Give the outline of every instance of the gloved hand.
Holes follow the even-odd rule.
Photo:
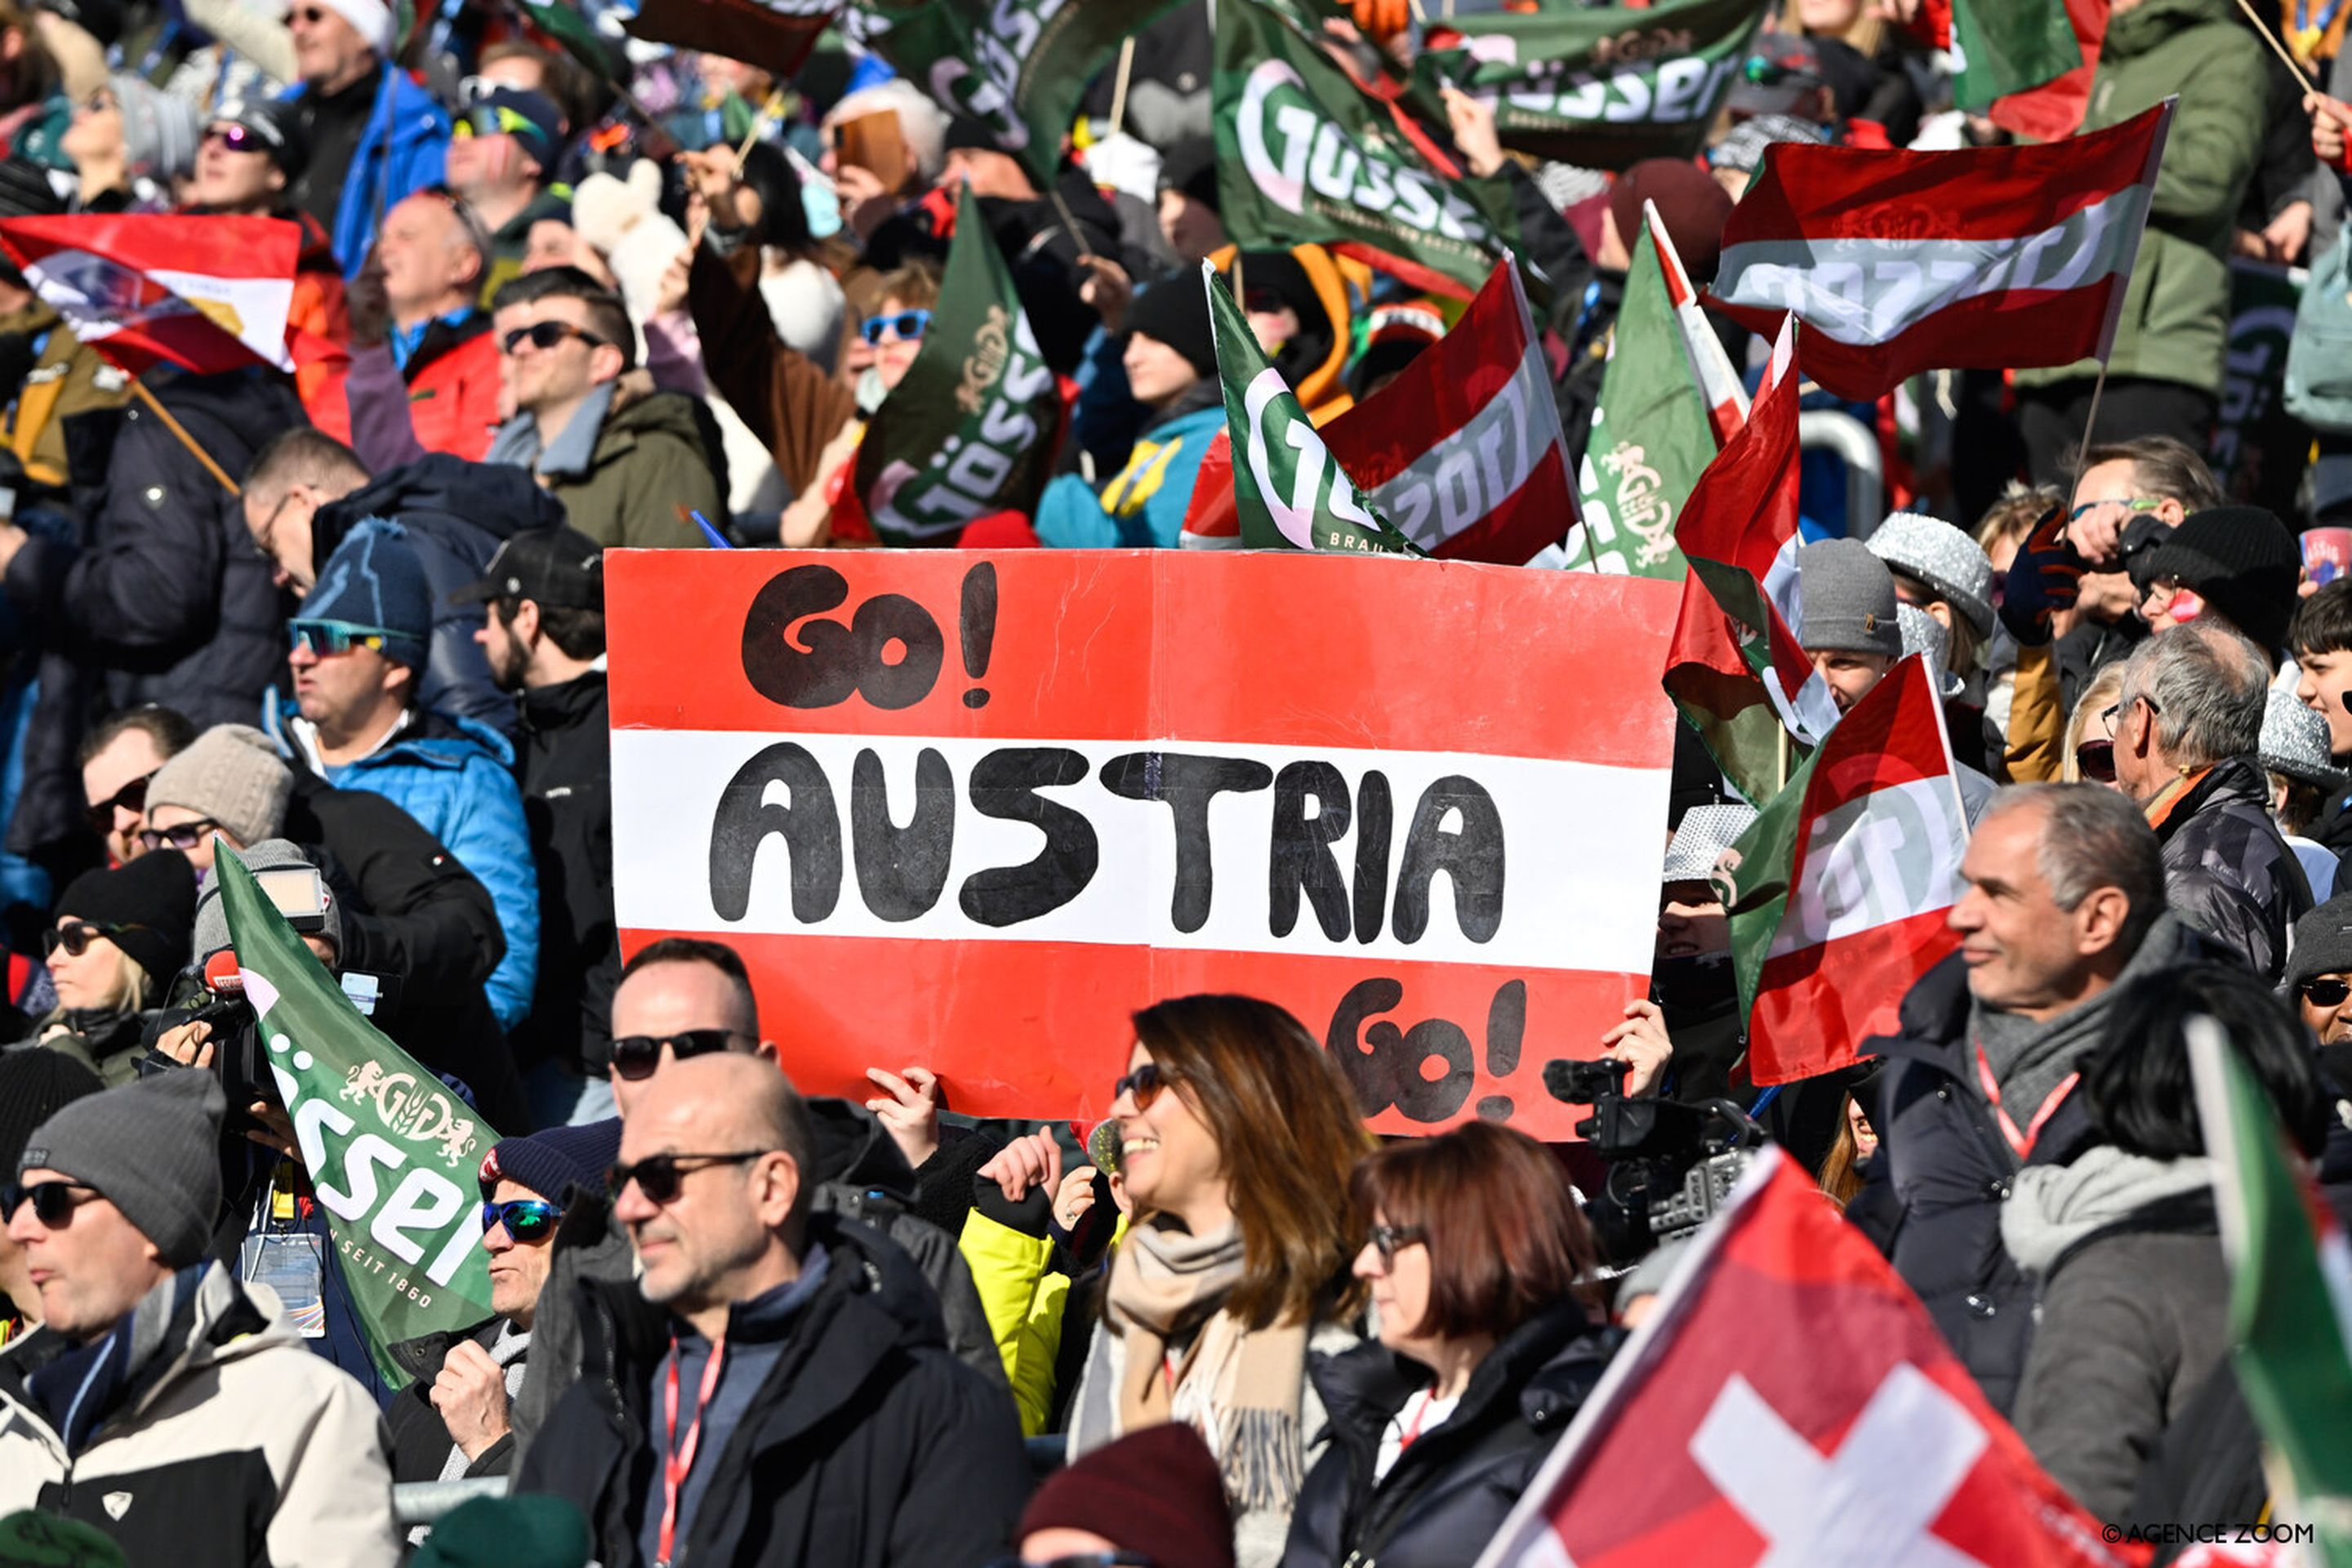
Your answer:
[[[2053,619],[2057,612],[2074,605],[2087,564],[2066,537],[2063,505],[2054,504],[2041,518],[2018,550],[2008,573],[2000,619],[2021,646],[2041,647],[2051,641]]]
[[[1356,26],[1367,38],[1382,43],[1407,29],[1411,20],[1410,0],[1352,0],[1351,12]]]

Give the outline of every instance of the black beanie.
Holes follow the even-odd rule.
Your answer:
[[[132,927],[110,939],[144,970],[152,985],[161,989],[181,972],[189,961],[196,900],[196,877],[185,856],[177,850],[159,848],[115,868],[88,872],[68,886],[55,906],[58,918],[70,917],[94,924]]]
[[[18,1160],[32,1131],[65,1106],[103,1088],[98,1076],[73,1058],[45,1047],[28,1045],[0,1052],[0,1171],[6,1180],[14,1180]]]
[[[1160,279],[1137,295],[1124,321],[1127,332],[1142,334],[1179,353],[1203,379],[1216,376],[1217,362],[1208,300],[1199,274],[1178,272]]]
[[[2133,571],[2153,580],[2170,576],[2202,597],[2222,616],[2276,659],[2283,649],[2288,623],[2295,608],[2303,560],[2296,537],[2276,515],[2257,506],[2223,506],[2191,514]]]
[[[1215,211],[1220,205],[1217,157],[1213,140],[1206,135],[1181,139],[1168,148],[1163,156],[1158,184],[1163,189],[1175,189]]]

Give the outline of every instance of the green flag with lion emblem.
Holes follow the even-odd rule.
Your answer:
[[[1321,438],[1290,387],[1267,361],[1252,330],[1210,263],[1203,261],[1201,274],[1209,297],[1218,367],[1233,454],[1233,479],[1241,540],[1244,548],[1351,551],[1419,555],[1423,553],[1366,501]]]
[[[968,185],[962,187],[939,300],[916,359],[874,416],[858,447],[855,489],[880,539],[892,545],[950,543],[966,523],[994,511],[1032,509],[1047,475],[1061,408],[1055,377],[1045,363],[1004,261]]]
[[[457,1094],[368,1022],[285,920],[236,855],[216,840],[215,867],[231,941],[271,1072],[331,1237],[337,1268],[348,1289],[379,1372],[395,1388],[410,1379],[386,1354],[388,1345],[431,1332],[464,1329],[491,1315],[490,1289],[479,1222],[478,1163],[499,1136]]]

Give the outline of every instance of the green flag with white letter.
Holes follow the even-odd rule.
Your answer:
[[[1203,261],[1201,274],[1209,297],[1217,360],[1233,453],[1234,487],[1243,547],[1423,554],[1359,493],[1277,371],[1267,362],[1255,334],[1212,265]]]
[[[430,1332],[466,1328],[491,1315],[490,1290],[478,1217],[478,1168],[499,1136],[463,1100],[362,1016],[232,851],[216,841],[215,864],[230,938],[277,1087],[332,1239],[336,1263],[359,1316],[377,1368],[396,1387],[409,1379],[385,1354],[388,1345]]]

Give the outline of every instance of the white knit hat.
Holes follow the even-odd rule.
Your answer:
[[[318,4],[339,16],[383,56],[389,57],[394,49],[394,17],[392,8],[379,0],[318,0]],[[290,0],[285,11],[289,15],[293,7]]]

